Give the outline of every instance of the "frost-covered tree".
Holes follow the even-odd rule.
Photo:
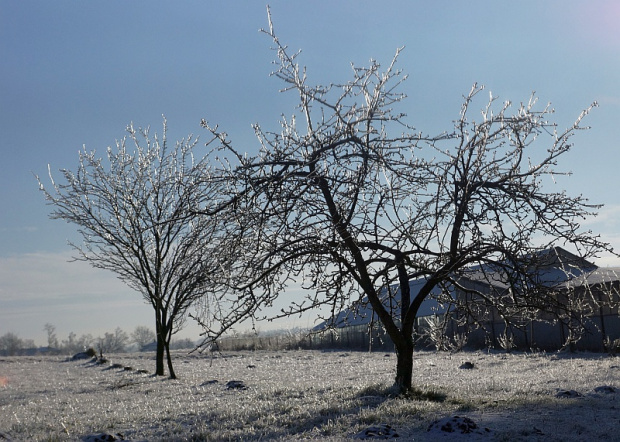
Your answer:
[[[106,332],[103,337],[97,338],[96,343],[97,350],[100,354],[111,353],[121,353],[126,351],[126,347],[129,340],[129,336],[119,327],[117,327],[114,332],[115,333]]]
[[[51,348],[57,349],[59,348],[59,344],[58,339],[55,332],[56,331],[56,327],[52,324],[47,322],[44,326],[44,330],[46,331],[47,335],[47,339],[48,347]]]
[[[368,68],[353,66],[352,77],[347,83],[315,86],[308,83],[306,69],[297,64],[298,53],[293,54],[276,38],[270,18],[268,33],[277,54],[275,76],[284,83],[283,90],[299,95],[298,111],[281,121],[281,131],[274,133],[254,127],[262,148],[255,157],[237,150],[227,136],[203,120],[203,126],[213,134],[213,142],[233,153],[240,163],[228,170],[236,193],[233,199],[236,233],[246,252],[236,260],[234,278],[241,295],[226,299],[243,316],[275,302],[293,281],[303,285],[307,298],[292,298],[280,315],[297,315],[314,308],[328,306],[326,320],[345,308],[368,301],[394,344],[397,352],[396,386],[405,393],[412,385],[415,320],[422,302],[442,287],[447,293],[459,285],[461,276],[474,266],[490,270],[487,278],[500,278],[504,284],[533,290],[512,290],[511,298],[486,299],[499,310],[537,311],[555,305],[553,297],[537,289],[532,274],[538,252],[556,244],[568,243],[585,258],[610,247],[590,232],[581,230],[579,221],[597,209],[584,198],[553,189],[553,177],[564,173],[556,168],[559,159],[571,150],[573,134],[582,129],[582,118],[590,111],[588,107],[566,131],[549,121],[553,109],[538,104],[535,98],[515,106],[491,96],[479,105],[483,88],[475,85],[467,95],[451,129],[438,136],[426,136],[406,122],[404,95],[400,89],[405,78],[396,66],[399,51],[385,70],[374,59]],[[426,282],[413,294],[408,282],[415,278]],[[216,337],[215,328],[206,331]]]
[[[24,342],[16,333],[8,332],[1,336],[0,337],[0,351],[4,352],[5,355],[11,356],[16,354],[19,350],[24,348]]]
[[[156,362],[156,375],[164,375],[164,354],[166,354],[170,377],[175,378],[169,346],[172,335],[182,327],[189,309],[210,290],[210,275],[218,266],[218,249],[217,230],[214,217],[198,217],[194,212],[206,206],[208,201],[218,193],[209,180],[209,162],[207,154],[200,158],[194,156],[195,139],[191,136],[171,146],[167,139],[167,127],[164,119],[162,136],[151,136],[148,129],[137,129],[131,124],[127,129],[128,135],[107,150],[106,158],[102,159],[95,151],[80,150],[78,171],[61,169],[62,182],[55,181],[50,170],[51,187],[47,187],[37,178],[48,203],[53,207],[50,218],[64,220],[77,226],[83,240],[82,244],[70,243],[77,252],[76,259],[83,260],[98,268],[112,271],[123,281],[142,295],[144,299],[154,310],[157,345]]]
[[[94,346],[94,338],[89,334],[82,335],[78,338],[74,332],[70,332],[67,339],[61,341],[61,347],[64,353],[73,354],[78,352],[82,352]]]
[[[152,329],[146,326],[137,326],[131,335],[131,341],[137,345],[139,350],[156,340],[156,336]]]

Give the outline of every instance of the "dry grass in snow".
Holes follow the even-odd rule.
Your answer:
[[[141,369],[153,371],[153,357],[137,354],[109,355],[110,363],[103,366],[87,361],[66,361],[59,357],[0,357],[0,377],[6,381],[0,388],[0,430],[16,440],[80,440],[86,436],[104,432],[121,433],[126,440],[186,440],[205,441],[244,440],[348,440],[372,425],[389,424],[399,435],[401,440],[435,440],[440,439],[513,441],[518,440],[570,441],[595,440],[618,440],[620,436],[620,360],[602,355],[580,354],[547,355],[543,354],[416,353],[414,363],[416,390],[412,398],[394,397],[391,386],[395,370],[395,356],[378,353],[299,351],[277,352],[234,352],[209,356],[175,353],[177,381],[137,372]],[[459,435],[427,430],[435,420],[454,416],[467,417],[489,432]],[[230,380],[242,381],[248,389],[226,389]],[[458,369],[465,362],[473,362],[474,369]],[[569,389],[579,393],[581,397],[570,397]],[[614,388],[597,391],[602,385]]]

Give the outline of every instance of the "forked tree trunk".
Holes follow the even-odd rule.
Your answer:
[[[168,367],[169,371],[170,379],[177,379],[175,372],[173,367],[172,360],[170,353],[170,342],[172,334],[170,330],[166,335],[165,344],[165,348],[167,360]]]
[[[395,385],[398,389],[400,394],[406,394],[410,392],[412,387],[413,363],[413,357],[414,347],[412,339],[401,339],[398,345],[396,345],[397,361],[397,367],[396,372]]]
[[[157,347],[156,358],[156,375],[161,376],[165,376],[164,356],[166,359],[170,378],[175,379],[177,378],[174,370],[170,353],[170,342],[172,334],[172,320],[166,322],[158,317],[156,324]]]

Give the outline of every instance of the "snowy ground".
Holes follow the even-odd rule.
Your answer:
[[[395,372],[395,356],[382,353],[298,351],[280,352],[235,352],[206,356],[177,353],[175,358],[178,380],[160,379],[137,370],[154,370],[153,356],[134,354],[109,355],[110,363],[104,366],[96,365],[89,360],[67,362],[61,357],[0,357],[0,441],[3,433],[14,440],[79,440],[98,433],[121,434],[127,440],[141,441],[166,440],[346,440],[354,437],[370,427],[387,424],[404,440],[530,440],[551,441],[620,440],[620,359],[590,354],[556,354],[419,353],[415,355],[415,382],[419,391],[415,399],[392,398],[390,386]],[[471,419],[479,428],[463,435],[441,431],[442,422],[428,430],[434,421],[455,417]],[[248,389],[226,389],[230,380],[242,381]],[[459,369],[464,362],[473,362],[474,369]]]

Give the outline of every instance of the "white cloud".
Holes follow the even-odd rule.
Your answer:
[[[601,240],[610,244],[614,249],[616,253],[620,253],[620,205],[606,205],[599,209],[597,215],[586,219],[582,224],[584,228],[592,230],[593,233],[599,235]],[[605,253],[595,260],[596,264],[600,266],[620,266],[620,258],[609,253]]]
[[[597,210],[597,215],[587,218],[583,223],[584,226],[592,226],[602,228],[607,230],[611,229],[616,231],[620,223],[620,204],[611,204],[609,205],[605,205],[601,208]]]

